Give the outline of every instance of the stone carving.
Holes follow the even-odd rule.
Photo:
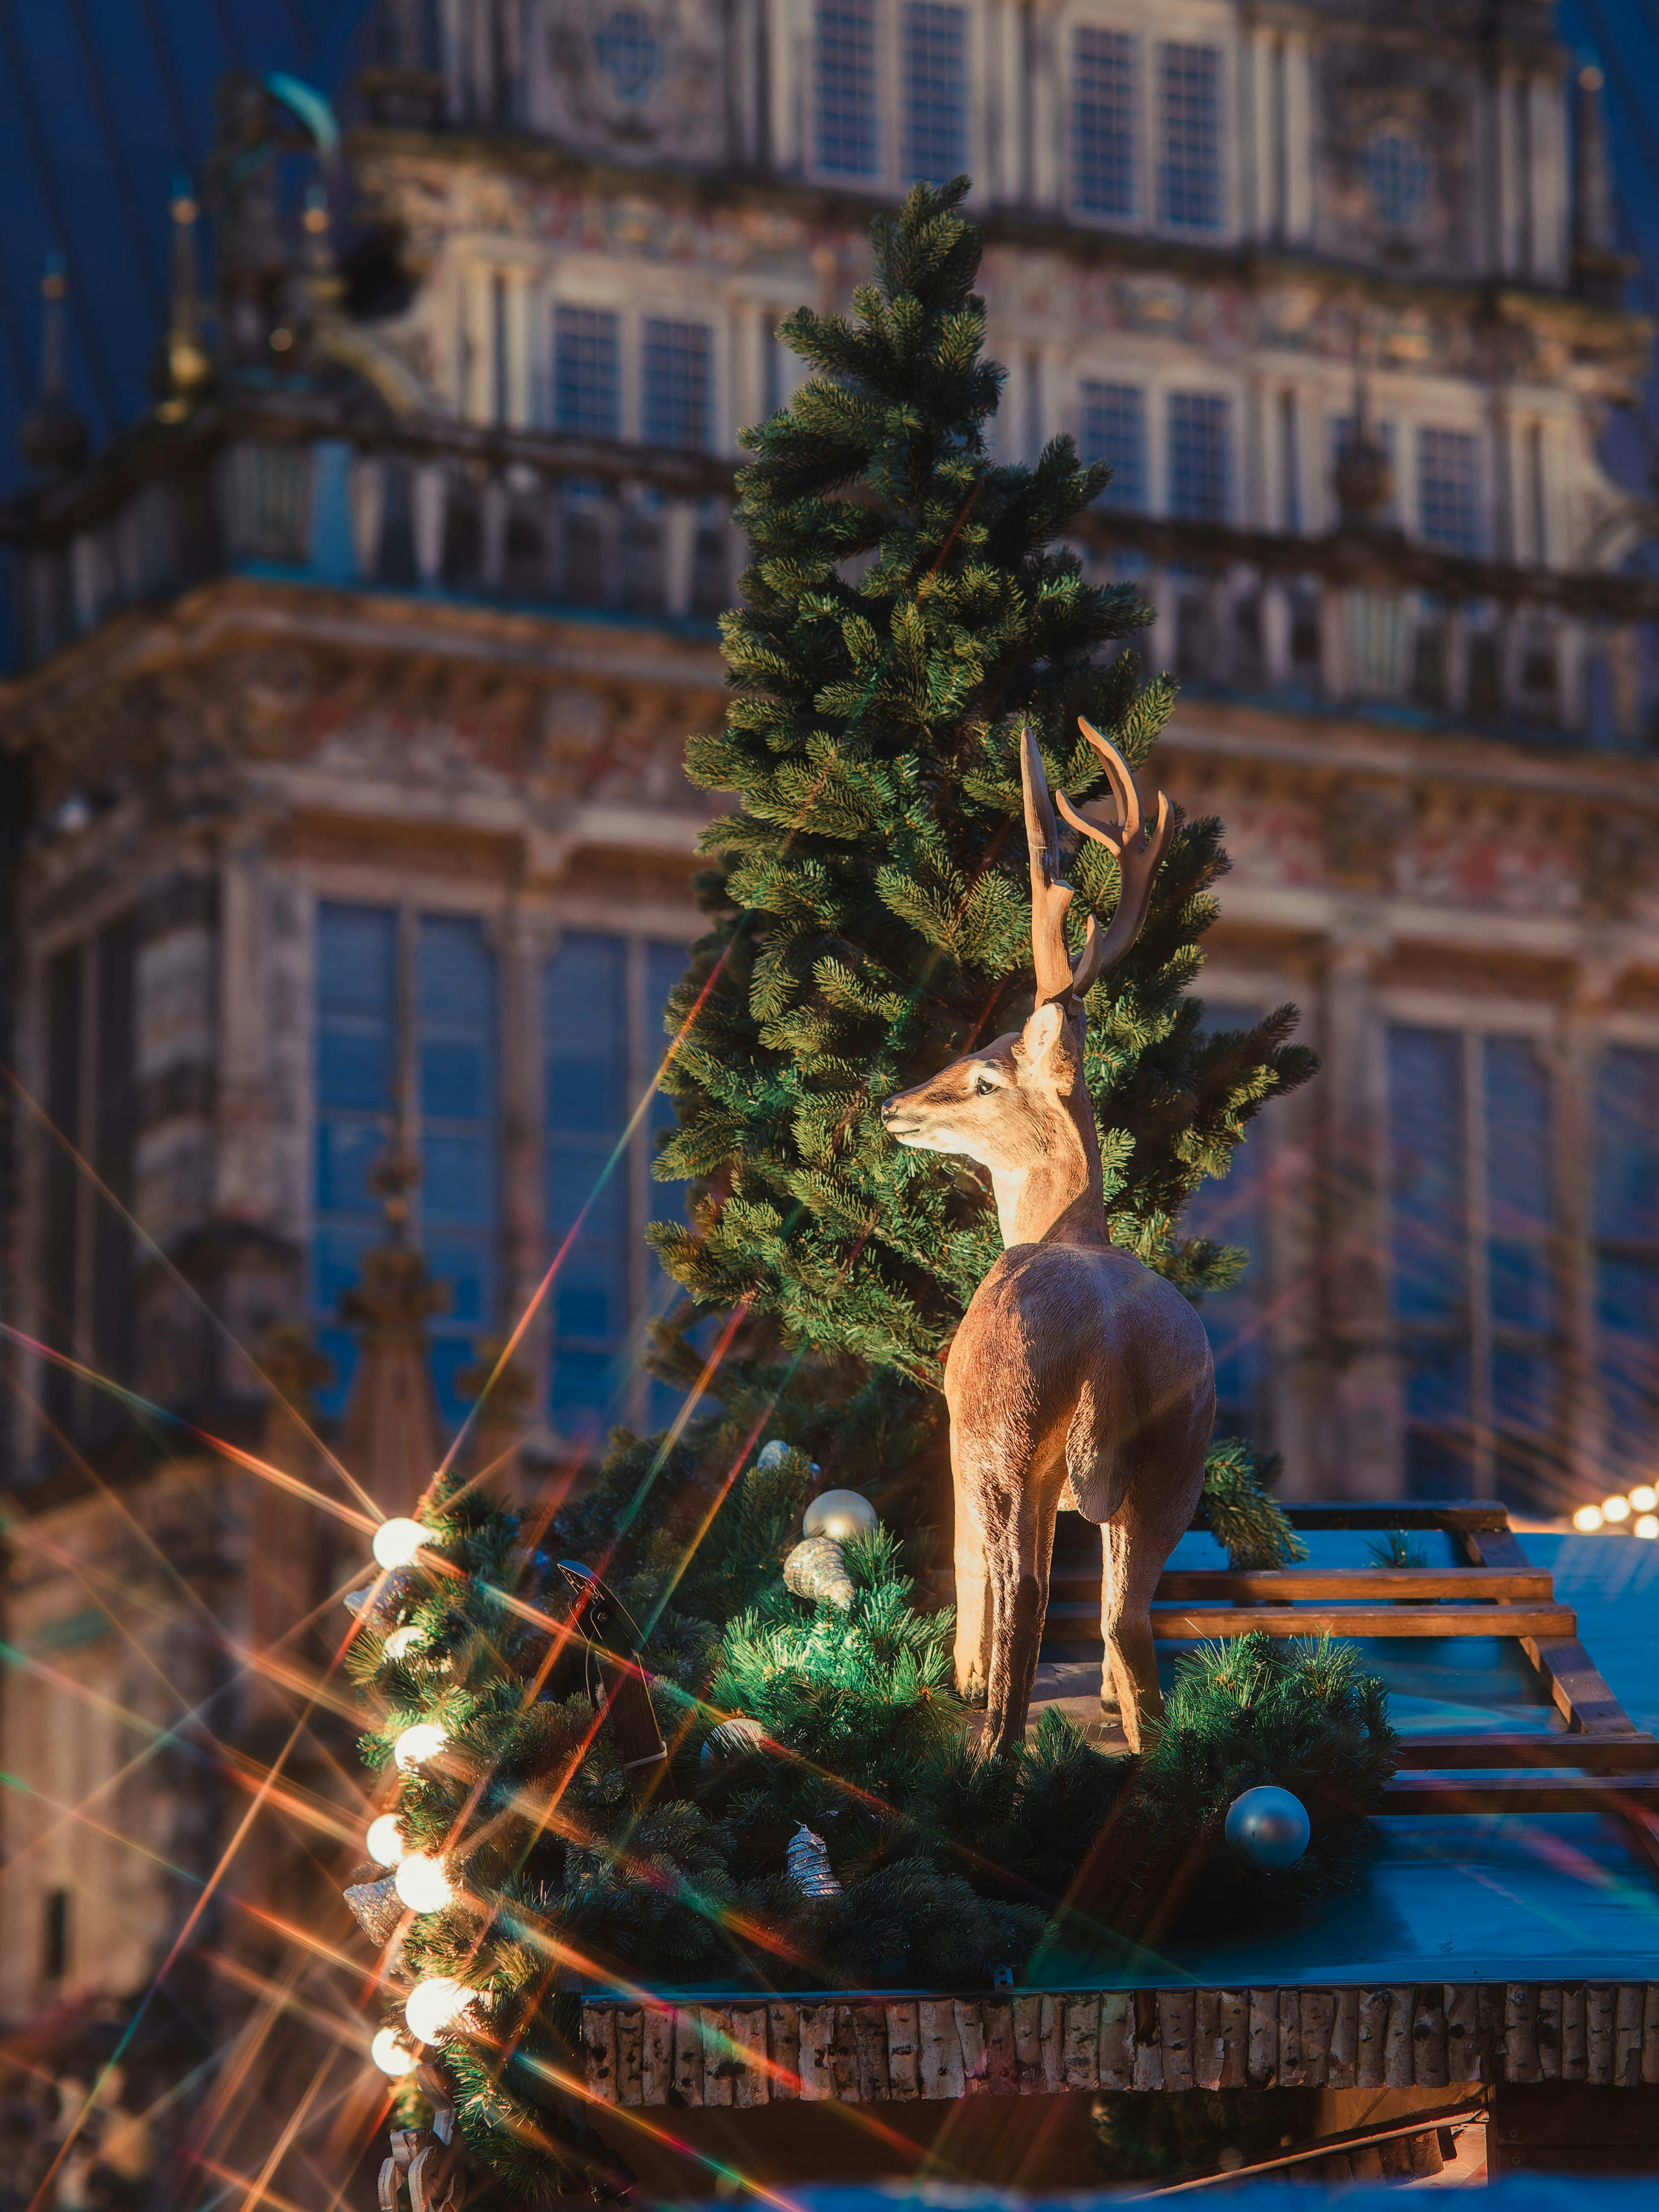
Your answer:
[[[703,0],[557,0],[544,16],[546,45],[540,75],[542,118],[546,126],[568,143],[627,160],[714,161],[724,157],[723,50],[717,15]]]
[[[1121,884],[1117,914],[1103,933],[1092,919],[1074,970],[1062,930],[1072,890],[1060,879],[1057,828],[1036,744],[1028,729],[1021,748],[1038,1005],[1026,1024],[884,1105],[888,1133],[910,1147],[967,1156],[990,1170],[1005,1251],[977,1290],[952,1344],[945,1370],[956,1514],[957,1682],[963,1694],[987,1693],[987,1744],[1005,1753],[1023,1736],[1044,1620],[1054,1516],[1063,1503],[1106,1528],[1103,1692],[1114,1692],[1133,1748],[1162,1709],[1149,1609],[1158,1576],[1197,1505],[1215,1406],[1208,1339],[1194,1308],[1167,1282],[1106,1239],[1098,1133],[1083,1074],[1085,994],[1098,975],[1126,956],[1139,933],[1173,819],[1161,793],[1155,823],[1144,823],[1135,785],[1121,757],[1085,721],[1079,725],[1104,762],[1121,821],[1097,823],[1059,799],[1067,823],[1118,857]]]

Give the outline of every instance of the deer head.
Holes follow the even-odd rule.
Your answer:
[[[1064,921],[1073,892],[1060,878],[1057,823],[1036,740],[1029,726],[1022,733],[1021,768],[1032,893],[1032,945],[1038,1004],[1026,1023],[883,1104],[881,1120],[889,1134],[905,1147],[966,1156],[991,1172],[1005,1245],[1036,1241],[1056,1232],[1097,1242],[1103,1237],[1098,1136],[1083,1077],[1084,1000],[1096,979],[1127,954],[1144,924],[1156,872],[1169,843],[1172,822],[1168,799],[1158,793],[1155,822],[1146,824],[1132,775],[1121,757],[1086,720],[1079,726],[1103,763],[1121,820],[1097,822],[1060,797],[1059,806],[1072,828],[1106,847],[1120,862],[1120,898],[1111,922],[1103,933],[1091,915],[1082,951],[1074,965],[1065,945]]]

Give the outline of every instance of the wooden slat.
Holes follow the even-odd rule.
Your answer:
[[[1640,1772],[1659,1769],[1659,1740],[1642,1730],[1627,1734],[1563,1731],[1532,1735],[1501,1735],[1407,1737],[1401,1741],[1401,1769],[1571,1767],[1600,1773]]]
[[[1467,1606],[1436,1607],[1311,1606],[1293,1607],[1153,1607],[1153,1635],[1167,1641],[1239,1636],[1256,1630],[1280,1637],[1323,1634],[1384,1638],[1504,1637],[1562,1641],[1576,1637],[1577,1618],[1568,1607]],[[1063,1633],[1068,1618],[1086,1614],[1087,1607],[1049,1607],[1050,1626]]]
[[[1283,1501],[1283,1509],[1293,1526],[1299,1529],[1331,1529],[1480,1531],[1508,1533],[1507,1509],[1492,1501],[1449,1501],[1438,1504],[1364,1500],[1305,1501]]]
[[[1572,1730],[1602,1733],[1633,1732],[1635,1725],[1595,1668],[1586,1649],[1576,1638],[1543,1638],[1528,1636],[1522,1640],[1527,1655],[1544,1678],[1554,1702]]]
[[[1452,1567],[1437,1570],[1353,1570],[1293,1569],[1282,1571],[1170,1570],[1161,1576],[1154,1593],[1155,1601],[1219,1604],[1311,1601],[1420,1603],[1434,1601],[1551,1606],[1553,1597],[1551,1573],[1531,1567],[1524,1571]],[[1099,1605],[1101,1563],[1055,1557],[1051,1571],[1050,1601]]]
[[[1659,1772],[1620,1775],[1531,1772],[1498,1775],[1488,1779],[1468,1779],[1444,1774],[1399,1774],[1385,1786],[1381,1810],[1384,1814],[1420,1814],[1511,1813],[1534,1814],[1583,1812],[1617,1814],[1629,1804],[1659,1805]]]

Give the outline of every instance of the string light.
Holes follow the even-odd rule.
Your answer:
[[[418,1630],[411,1625],[394,1628],[386,1638],[383,1648],[386,1658],[393,1662],[401,1662],[420,1645],[423,1640]]]
[[[406,1516],[385,1520],[375,1531],[372,1543],[373,1554],[379,1566],[389,1571],[413,1565],[428,1540],[428,1532],[420,1522]]]
[[[438,1976],[423,1980],[410,1992],[404,2007],[404,2017],[410,2032],[422,2043],[434,2042],[444,2031],[459,2021],[477,1993],[452,1977]]]
[[[424,1722],[413,1724],[398,1736],[393,1748],[394,1760],[398,1768],[405,1771],[428,1762],[440,1755],[449,1741],[445,1730],[435,1723]]]
[[[1630,1503],[1636,1512],[1642,1515],[1651,1515],[1659,1510],[1659,1490],[1650,1485],[1640,1485],[1632,1487],[1629,1493]]]
[[[373,2038],[369,2055],[374,2065],[389,2076],[399,2079],[412,2071],[418,2062],[416,2052],[397,2031],[388,2027],[380,2029]]]
[[[1650,1540],[1659,1538],[1659,1516],[1649,1512],[1638,1517],[1635,1522],[1632,1533],[1636,1537]]]
[[[1632,1507],[1630,1499],[1623,1495],[1614,1495],[1602,1500],[1602,1513],[1608,1522],[1621,1523],[1630,1516]]]
[[[366,1836],[366,1847],[371,1858],[378,1864],[389,1868],[396,1867],[405,1854],[401,1823],[394,1814],[388,1814],[380,1816],[371,1823]]]
[[[402,1857],[396,1869],[395,1887],[399,1899],[413,1911],[424,1914],[441,1911],[452,1901],[455,1891],[441,1860],[434,1855],[416,1850]]]
[[[1602,1528],[1605,1516],[1601,1507],[1595,1504],[1587,1504],[1577,1510],[1572,1517],[1573,1527],[1582,1533],[1592,1533]]]

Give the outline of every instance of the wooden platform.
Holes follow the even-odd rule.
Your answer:
[[[1383,1809],[1399,1813],[1597,1810],[1625,1814],[1659,1802],[1659,1741],[1631,1722],[1578,1639],[1575,1613],[1556,1602],[1552,1575],[1530,1563],[1511,1531],[1503,1505],[1483,1502],[1427,1504],[1337,1501],[1286,1504],[1287,1516],[1298,1530],[1435,1531],[1446,1534],[1466,1564],[1417,1569],[1296,1567],[1280,1571],[1170,1570],[1161,1577],[1153,1607],[1154,1634],[1164,1642],[1232,1638],[1254,1630],[1278,1637],[1327,1634],[1368,1638],[1512,1638],[1539,1678],[1561,1725],[1549,1732],[1410,1737]],[[1099,1565],[1079,1547],[1085,1523],[1068,1515],[1076,1532],[1056,1542],[1044,1654],[1060,1645],[1073,1659],[1098,1649]],[[1630,1838],[1644,1864],[1659,1864],[1650,1832]],[[1452,1780],[1447,1769],[1488,1770],[1492,1780]],[[1068,1710],[1085,1702],[1069,1684],[1058,1700]],[[1553,1782],[1536,1770],[1557,1770]]]
[[[1033,1993],[659,1998],[597,1994],[582,2001],[586,2094],[600,2105],[749,2107],[790,2099],[860,2103],[1056,2094],[1064,2090],[1257,2087],[1425,2087],[1555,2081],[1627,2087],[1659,2086],[1659,1981],[1488,1982],[1407,1985],[1084,1989]],[[1659,1878],[1659,1741],[1632,1721],[1578,1640],[1573,1611],[1556,1602],[1552,1577],[1527,1560],[1499,1504],[1340,1504],[1286,1506],[1299,1529],[1441,1530],[1464,1563],[1417,1570],[1170,1571],[1158,1590],[1155,1630],[1165,1640],[1237,1635],[1247,1631],[1417,1639],[1512,1638],[1550,1707],[1554,1725],[1534,1733],[1469,1731],[1409,1738],[1381,1810],[1386,1815],[1594,1813],[1612,1818],[1639,1870]],[[1122,1744],[1098,1697],[1098,1568],[1070,1543],[1056,1553],[1040,1698],[1086,1722],[1103,1749]]]
[[[629,2108],[755,2106],[793,2099],[861,2104],[992,2095],[1048,2095],[1066,2090],[1262,2087],[1420,2087],[1567,2081],[1636,2089],[1659,2084],[1659,1983],[1562,1985],[1474,1984],[1389,1987],[1095,1990],[997,1996],[795,1998],[676,2004],[592,1996],[583,2002],[583,2062],[586,2094],[597,2103]]]

